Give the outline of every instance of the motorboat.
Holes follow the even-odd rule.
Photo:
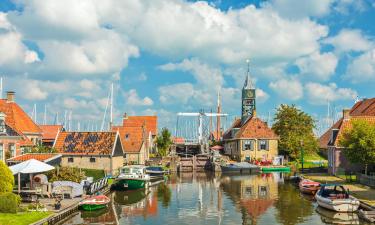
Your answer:
[[[349,192],[343,185],[335,184],[322,184],[320,190],[316,193],[315,198],[317,201],[318,205],[324,208],[338,212],[355,212],[359,208],[360,204],[359,200],[349,194]]]
[[[141,165],[133,165],[129,166],[124,166],[120,171],[120,175],[115,179],[115,183],[113,185],[112,189],[128,191],[126,190],[135,190],[139,189],[148,188],[148,187],[150,180],[150,175],[146,173],[146,167]]]
[[[83,200],[80,202],[79,203],[79,208],[84,209],[82,210],[91,211],[106,208],[110,200],[107,196],[103,195],[99,195],[97,196],[91,197]]]
[[[245,173],[249,174],[254,173],[256,173],[260,171],[260,169],[258,166],[245,162],[241,162],[237,163],[231,163],[223,165],[221,165],[221,171],[224,173],[241,173],[241,174]]]
[[[159,166],[148,166],[150,167],[146,167],[146,173],[150,175],[152,177],[163,177],[166,173],[167,175],[168,171],[163,169],[163,167]]]
[[[308,179],[304,179],[299,182],[299,188],[302,193],[306,194],[315,195],[315,194],[320,188],[320,183],[318,182],[313,181]]]

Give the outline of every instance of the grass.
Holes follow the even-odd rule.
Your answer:
[[[27,225],[38,221],[42,219],[47,217],[53,213],[50,212],[21,212],[16,214],[8,213],[0,213],[0,224],[3,225]]]
[[[328,167],[328,161],[323,157],[316,153],[310,153],[312,154],[308,154],[304,155],[304,168],[309,168],[324,167]],[[301,165],[300,159],[297,160],[299,161],[293,161],[289,162],[289,165],[296,165],[297,163],[298,162],[298,167],[299,169],[302,168],[302,163]]]

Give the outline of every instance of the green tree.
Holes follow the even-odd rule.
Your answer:
[[[38,145],[37,145],[31,149],[31,153],[56,153],[57,151],[56,149],[52,147],[46,146],[40,144]]]
[[[311,153],[317,151],[318,147],[318,143],[313,131],[315,127],[315,123],[312,117],[299,109],[294,105],[288,106],[290,105],[281,104],[277,110],[272,128],[276,134],[280,136],[279,144],[279,148],[280,152],[289,155],[291,158],[296,159],[300,156],[301,148],[301,141],[303,144],[303,148],[305,153]]]
[[[4,162],[0,160],[0,194],[3,193],[12,192],[14,184],[14,177],[11,171],[8,167]]]
[[[364,164],[365,166],[365,174],[367,174],[367,168],[369,164],[375,163],[375,125],[363,120],[357,120],[352,122],[352,128],[344,130],[343,134],[339,141],[340,146],[344,147],[344,155],[348,158],[350,162]]]
[[[156,139],[156,143],[158,150],[158,154],[161,156],[166,156],[170,147],[170,146],[172,143],[171,135],[170,131],[166,128],[163,128],[161,132]]]

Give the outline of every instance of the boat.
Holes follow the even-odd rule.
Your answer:
[[[290,167],[284,166],[262,166],[261,169],[262,172],[290,172]]]
[[[245,162],[242,162],[238,163],[231,163],[223,165],[221,165],[221,171],[224,173],[242,173],[255,173],[259,172],[259,167],[255,165]]]
[[[146,173],[146,167],[141,165],[133,165],[131,166],[125,166],[121,169],[120,174],[115,180],[114,186],[112,189],[128,191],[126,190],[135,190],[139,189],[148,188],[148,187],[150,180],[150,175]]]
[[[150,167],[146,167],[146,173],[150,175],[151,177],[155,176],[153,177],[163,177],[166,173],[167,175],[168,171],[163,169],[163,167],[157,166],[148,166]]]
[[[90,211],[102,209],[107,207],[107,205],[110,201],[110,200],[107,196],[103,195],[99,195],[97,196],[92,197],[82,200],[79,204],[79,208],[84,209],[82,210]]]
[[[371,223],[375,223],[375,210],[371,211],[367,211],[360,209],[358,212],[359,217],[364,220]]]
[[[357,210],[360,205],[360,204],[359,200],[352,196],[350,196],[347,189],[345,189],[343,185],[335,184],[322,184],[320,190],[316,193],[315,198],[317,201],[318,205],[322,207],[333,211],[340,212],[353,212],[357,211]]]
[[[317,182],[307,179],[303,179],[303,180],[299,182],[299,188],[302,193],[306,194],[315,195],[315,194],[320,188],[320,184],[321,183]]]

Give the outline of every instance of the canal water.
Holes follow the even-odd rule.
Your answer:
[[[63,224],[118,224],[122,225],[129,224],[140,225],[144,224],[153,225],[179,224],[194,225],[205,224],[209,225],[214,224],[232,225],[237,224],[260,224],[271,225],[282,224],[286,225],[303,224],[366,224],[358,219],[357,214],[349,213],[335,213],[318,207],[311,196],[302,195],[294,185],[286,181],[284,173],[275,173],[241,176],[233,176],[217,175],[210,173],[184,173],[171,176],[168,181],[153,187],[148,191],[115,192],[110,195],[112,201],[109,207],[105,210],[90,212],[80,212]]]

